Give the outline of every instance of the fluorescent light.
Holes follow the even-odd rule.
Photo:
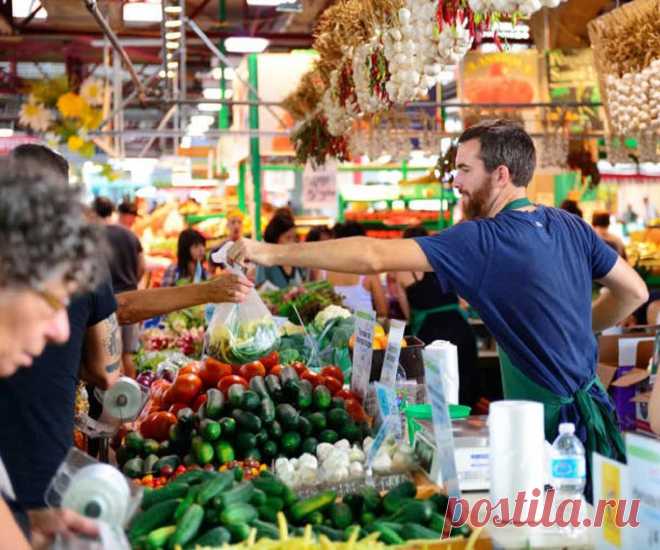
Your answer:
[[[191,147],[191,143],[192,141],[191,136],[187,135],[188,136],[184,136],[181,141],[181,148],[187,149]]]
[[[221,110],[223,106],[222,104],[216,103],[200,103],[198,106],[198,110],[202,112],[216,112]]]
[[[176,70],[178,67],[178,62],[174,61],[175,62],[168,62],[167,64],[167,68],[172,70]]]
[[[181,7],[179,6],[166,6],[164,9],[165,12],[169,14],[177,14],[181,12]]]
[[[160,22],[162,19],[161,3],[134,2],[124,4],[123,9],[123,20],[126,22]]]
[[[15,131],[11,128],[0,128],[0,138],[12,137]]]
[[[168,28],[173,28],[180,27],[181,25],[181,21],[180,19],[177,19],[173,20],[167,20],[165,23],[165,27]]]
[[[271,6],[271,7],[280,5],[284,1],[282,0],[247,0],[247,4],[253,6]]]
[[[163,70],[160,71],[158,76],[161,78],[165,78],[167,75],[167,73]]]
[[[177,41],[167,41],[166,44],[166,48],[169,49],[177,49],[180,47],[180,43]]]
[[[205,99],[218,100],[223,99],[222,90],[219,88],[205,88],[203,91],[203,95]],[[225,89],[224,99],[230,99],[233,95],[233,89]]]
[[[170,41],[179,40],[181,37],[181,32],[177,31],[178,32],[167,32],[165,35],[166,40]]]
[[[176,73],[173,71],[167,71],[167,77],[171,79],[173,79],[175,77]]]
[[[211,77],[219,81],[222,77],[223,72],[224,70],[224,76],[225,80],[233,80],[235,76],[235,72],[233,68],[229,67],[225,67],[224,69],[217,67],[211,71]]]
[[[226,51],[234,53],[261,53],[269,46],[269,40],[257,37],[232,37],[225,39],[224,44]]]
[[[191,125],[195,127],[204,127],[208,128],[214,122],[215,118],[209,115],[193,115],[190,120],[191,120]]]
[[[14,0],[12,3],[12,16],[15,18],[27,18],[41,3],[37,0]],[[36,13],[35,19],[46,19],[48,15],[44,6]]]

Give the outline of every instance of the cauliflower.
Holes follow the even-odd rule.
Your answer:
[[[318,331],[322,331],[326,324],[336,319],[343,319],[350,318],[352,314],[350,311],[340,306],[334,305],[329,305],[317,314],[313,322],[314,326]]]

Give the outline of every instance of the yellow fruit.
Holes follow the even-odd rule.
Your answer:
[[[402,338],[401,343],[401,348],[405,348],[407,347],[407,343],[405,339],[406,338]]]
[[[385,336],[385,332],[383,327],[379,324],[377,322],[374,326],[374,337],[378,337]]]
[[[353,334],[349,339],[349,340],[348,344],[350,349],[354,349],[355,343],[355,334]]]

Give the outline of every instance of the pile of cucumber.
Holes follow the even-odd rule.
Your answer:
[[[158,467],[167,464],[175,468],[182,462],[186,467],[195,464],[203,467],[208,465],[219,466],[237,459],[251,459],[267,464],[277,457],[297,457],[306,452],[314,455],[320,442],[334,443],[340,439],[346,439],[352,443],[361,441],[372,432],[366,423],[356,423],[347,411],[343,399],[334,397],[325,385],[314,386],[307,380],[300,379],[295,368],[283,367],[279,375],[255,376],[250,380],[249,385],[235,384],[229,387],[226,394],[214,387],[206,392],[206,401],[195,414],[189,407],[177,412],[177,423],[171,426],[169,440],[153,446],[150,440],[147,453],[144,445],[140,456],[131,455],[130,449],[140,447],[132,441],[136,434],[124,442],[130,448],[117,452],[123,472],[131,478],[158,472]]]
[[[360,530],[360,538],[377,530],[381,541],[387,544],[400,544],[408,540],[441,538],[448,499],[441,495],[435,495],[427,500],[415,500],[416,485],[407,481],[392,489],[383,497],[372,487],[364,487],[359,494],[348,495],[338,502],[335,491],[325,491],[307,499],[299,499],[291,489],[268,472],[250,481],[238,481],[238,471],[218,472],[195,470],[179,475],[175,481],[163,488],[145,492],[140,510],[127,531],[133,550],[166,550],[179,545],[185,550],[191,550],[198,546],[221,546],[226,543],[237,543],[248,539],[251,529],[256,529],[257,539],[278,539],[277,514],[283,511],[289,524],[289,530],[295,537],[302,534],[304,526],[311,523],[313,532],[335,541],[348,540],[355,529]],[[469,531],[462,528],[453,534],[467,535]]]

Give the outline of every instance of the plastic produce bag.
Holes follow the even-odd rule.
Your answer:
[[[230,364],[241,365],[255,361],[276,349],[279,343],[279,331],[274,319],[254,288],[243,303],[239,304],[226,303],[217,305],[206,334],[206,353],[210,356]]]

